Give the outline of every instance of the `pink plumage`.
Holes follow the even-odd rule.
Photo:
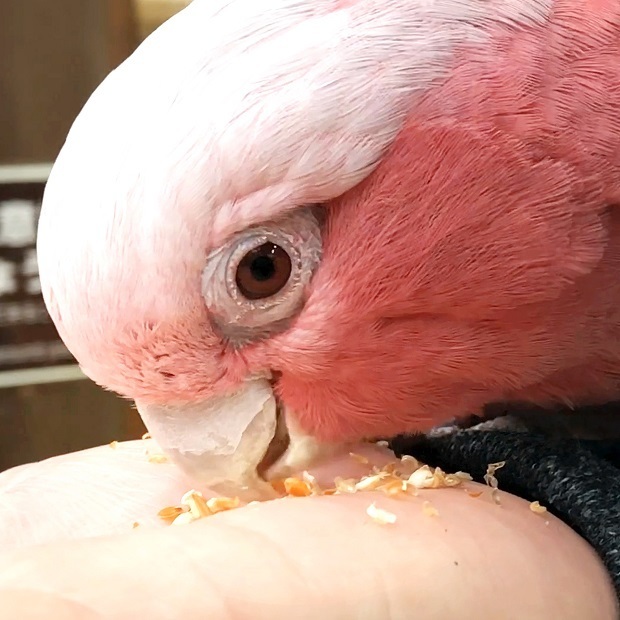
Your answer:
[[[526,401],[545,405],[607,402],[620,397],[620,64],[620,7],[616,2],[556,1],[548,24],[517,30],[499,25],[488,45],[459,51],[449,78],[434,88],[413,109],[405,127],[377,170],[364,182],[331,204],[322,268],[317,275],[306,311],[297,324],[302,342],[304,331],[312,331],[322,347],[286,357],[284,366],[322,369],[299,378],[294,372],[284,374],[279,388],[308,428],[326,438],[381,433],[387,436],[407,430],[422,430],[464,412],[478,412],[485,403],[496,401]],[[320,300],[320,315],[313,314],[312,299]]]
[[[95,95],[74,127],[49,184],[40,230],[40,262],[46,300],[60,333],[87,373],[100,384],[147,403],[192,402],[234,390],[248,377],[272,372],[276,394],[304,431],[325,442],[422,430],[495,401],[528,401],[544,405],[604,402],[620,397],[620,7],[616,0],[319,1],[265,0],[256,3],[199,0],[154,35]],[[293,310],[266,323],[254,308],[240,335],[230,310],[217,310],[223,271],[204,279],[205,264],[233,239],[256,226],[278,227],[296,208],[321,203],[321,255]],[[141,98],[151,97],[152,117],[142,118]],[[69,228],[83,238],[75,247],[65,242]],[[83,204],[83,197],[101,191],[97,205]]]

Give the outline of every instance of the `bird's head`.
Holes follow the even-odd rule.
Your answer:
[[[486,250],[472,239],[489,225],[487,205],[506,198],[501,176],[514,164],[508,151],[488,149],[454,127],[424,127],[412,113],[451,72],[456,52],[485,42],[484,26],[501,7],[513,21],[536,23],[543,2],[368,0],[197,0],[163,26],[98,88],[74,124],[49,180],[40,221],[38,250],[44,298],[61,336],[89,378],[135,401],[149,429],[171,457],[203,480],[251,482],[266,458],[277,469],[302,466],[339,443],[427,428],[453,414],[472,409],[503,388],[499,357],[494,356],[502,345],[490,320],[497,309],[511,307],[510,272],[498,282],[478,258]],[[491,189],[472,183],[472,170],[501,175]],[[508,231],[506,216],[492,225]]]

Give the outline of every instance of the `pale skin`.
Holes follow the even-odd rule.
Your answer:
[[[557,518],[533,513],[527,501],[500,492],[501,506],[494,503],[488,490],[472,483],[467,488],[428,490],[410,499],[390,499],[379,493],[277,500],[224,513],[184,526],[165,526],[155,515],[164,506],[177,503],[191,485],[173,465],[148,463],[141,441],[111,447],[107,446],[19,468],[0,475],[0,609],[2,617],[72,619],[101,618],[167,620],[176,617],[254,620],[287,618],[362,619],[513,619],[617,620],[616,598],[605,570],[589,545]],[[313,471],[326,485],[336,475],[361,476],[367,468],[346,454]],[[379,526],[365,512],[371,502],[397,515],[396,524]],[[369,446],[360,449],[378,465],[390,456]],[[427,500],[440,514],[431,517],[422,507]]]

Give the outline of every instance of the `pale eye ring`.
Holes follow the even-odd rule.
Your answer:
[[[201,279],[202,295],[212,321],[220,334],[237,343],[260,339],[285,328],[289,320],[299,312],[305,303],[307,287],[321,259],[322,251],[321,228],[315,208],[303,206],[275,222],[267,222],[259,226],[240,232],[230,241],[207,256]]]

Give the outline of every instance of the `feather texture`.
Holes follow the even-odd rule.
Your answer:
[[[229,0],[198,0],[153,35],[93,96],[74,126],[49,182],[41,220],[39,250],[44,295],[62,337],[92,379],[129,397],[155,402],[199,399],[233,388],[250,373],[277,371],[279,396],[296,414],[303,429],[322,439],[349,439],[419,430],[494,401],[525,400],[540,404],[598,402],[620,396],[620,50],[620,7],[616,0]],[[311,202],[325,205],[323,260],[308,291],[306,304],[287,330],[235,351],[214,331],[201,292],[200,277],[207,254],[241,230]]]

